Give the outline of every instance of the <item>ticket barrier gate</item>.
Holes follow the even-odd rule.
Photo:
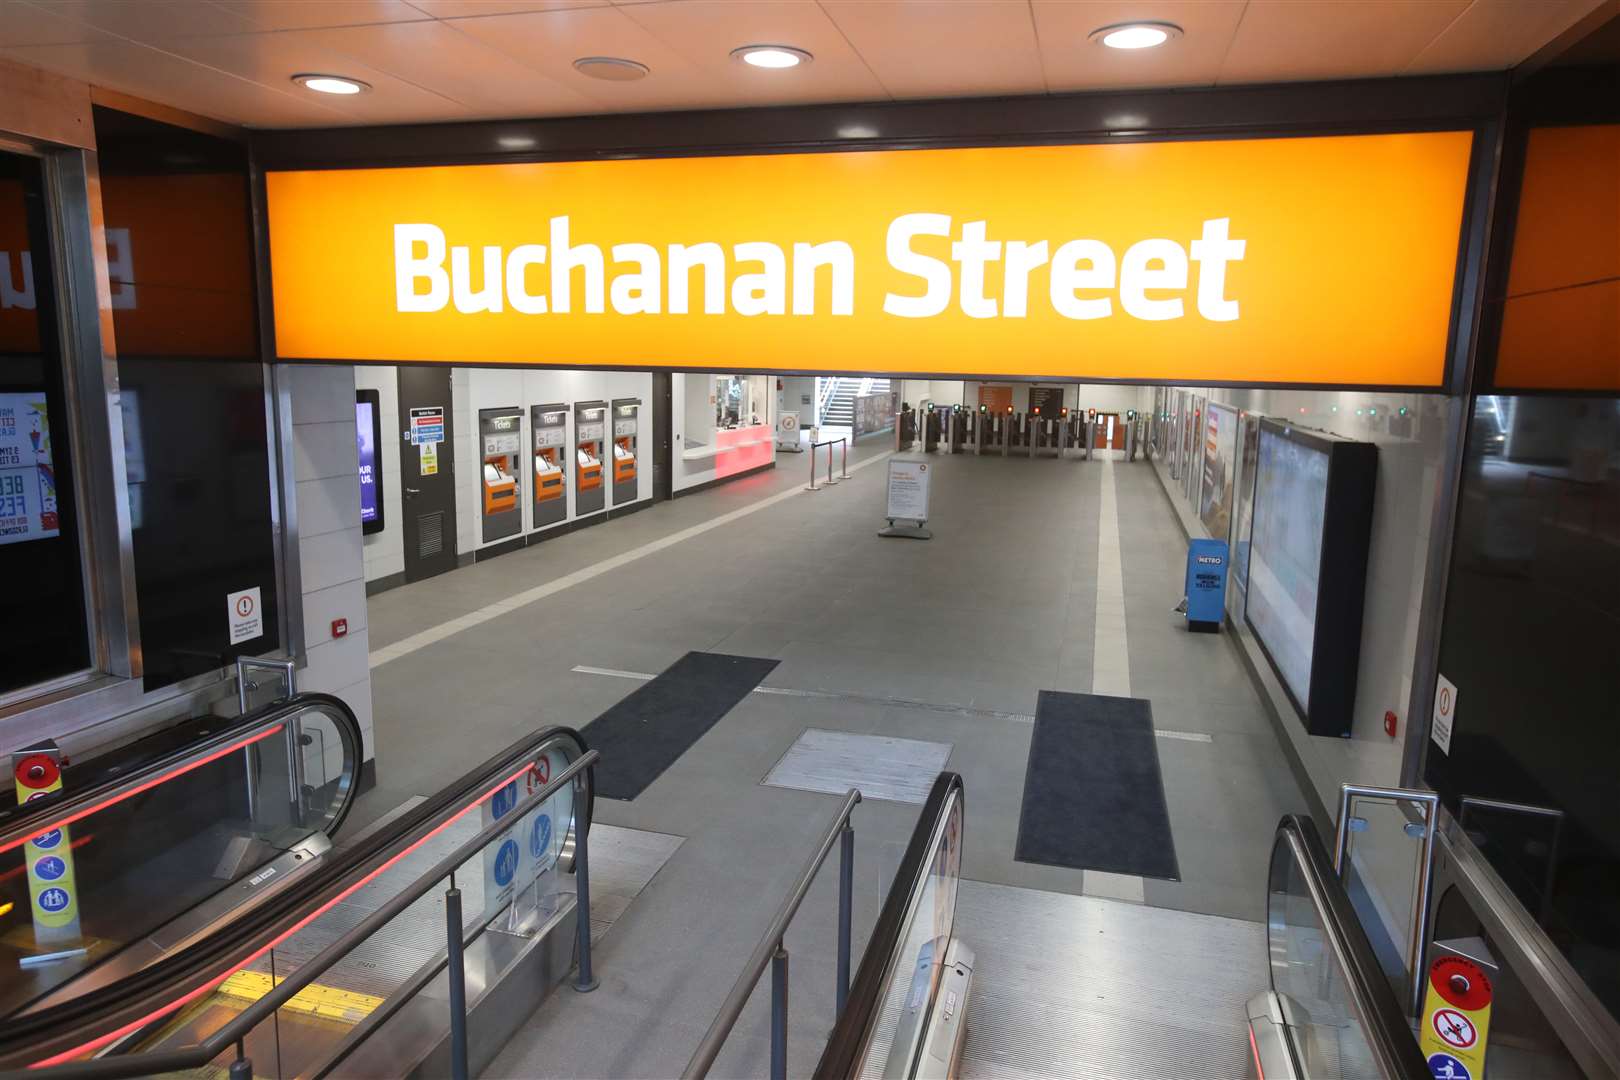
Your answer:
[[[945,414],[944,421],[947,437],[945,441],[946,453],[957,454],[963,453],[966,446],[968,417],[960,405],[953,405]]]
[[[1030,415],[1028,428],[1029,432],[1029,453],[1030,457],[1047,456],[1062,457],[1063,429],[1060,416],[1043,415],[1040,408],[1036,407]]]
[[[931,403],[927,408],[924,423],[924,451],[931,453],[937,450],[940,438],[940,425],[941,415]]]

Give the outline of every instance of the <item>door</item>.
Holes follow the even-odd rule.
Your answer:
[[[652,378],[653,497],[654,501],[669,501],[672,497],[672,375],[666,371],[654,371]]]
[[[1125,445],[1124,425],[1119,415],[1114,413],[1098,413],[1095,422],[1094,449],[1124,449]]]
[[[405,581],[420,581],[456,567],[456,532],[451,385],[449,368],[436,365],[398,367],[398,408]]]

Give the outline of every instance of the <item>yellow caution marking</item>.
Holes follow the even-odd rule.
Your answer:
[[[312,983],[298,992],[281,1007],[286,1009],[328,1019],[357,1023],[383,1004],[384,998]],[[249,1002],[256,1002],[270,992],[280,979],[272,980],[270,974],[240,969],[227,978],[218,988],[218,994]]]

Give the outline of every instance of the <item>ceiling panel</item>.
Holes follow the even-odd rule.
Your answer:
[[[1055,92],[1124,87],[1210,85],[1215,83],[1246,6],[1246,0],[1178,0],[1168,3],[1145,3],[1140,0],[1077,3],[1072,0],[1033,0],[1032,7],[1048,89]],[[1167,21],[1184,29],[1184,36],[1158,48],[1143,50],[1114,50],[1088,39],[1099,28],[1135,20]]]
[[[7,58],[235,124],[266,126],[325,126],[344,122],[344,116],[317,102],[300,99],[139,44],[115,41],[73,45],[39,46],[2,50]]]
[[[131,3],[127,0],[37,0],[34,5],[127,39],[148,43],[167,37],[240,33],[251,31],[254,27],[249,21],[214,4],[192,0],[143,0],[139,3]]]
[[[822,0],[822,6],[893,97],[904,98],[1040,93],[1045,89],[1034,23],[1025,0]]]
[[[74,44],[93,41],[115,41],[116,36],[64,15],[50,8],[17,0],[0,0],[0,47],[34,45]]]
[[[543,73],[551,74],[591,101],[595,110],[611,112],[716,107],[731,99],[704,77],[701,71],[615,7],[596,7],[535,14],[449,20],[451,26]],[[648,66],[651,74],[639,81],[618,83],[589,78],[572,69],[574,59],[589,56],[611,56],[634,60]]]
[[[657,2],[621,6],[621,11],[704,73],[709,85],[735,104],[886,99],[885,89],[815,0],[665,0]],[[769,70],[752,67],[730,58],[732,50],[750,44],[785,44],[810,52],[813,62],[790,69]]]
[[[1433,41],[1406,68],[1404,74],[1425,74],[1500,69],[1515,66],[1600,5],[1604,0],[1541,0],[1531,3],[1520,0],[1477,0]]]
[[[436,18],[442,19],[549,11],[581,7],[607,6],[611,0],[408,0],[411,5]]]
[[[467,112],[461,104],[364,64],[332,47],[326,30],[303,30],[222,37],[172,39],[161,44],[166,50],[208,66],[302,98],[317,100],[324,106],[357,122],[397,123],[418,120],[456,119]],[[296,86],[290,79],[297,73],[337,74],[364,81],[372,87],[368,92],[350,96],[320,95]]]
[[[471,114],[484,117],[573,114],[590,109],[591,101],[558,79],[550,78],[440,21],[383,24],[318,31],[321,43],[374,68],[464,104]]]
[[[404,0],[209,0],[247,20],[260,30],[280,30],[309,29],[425,19],[429,15]],[[145,2],[145,0],[125,0],[125,2]]]
[[[1470,0],[1250,0],[1217,81],[1224,84],[1273,81],[1395,76],[1400,73],[1469,6]]]

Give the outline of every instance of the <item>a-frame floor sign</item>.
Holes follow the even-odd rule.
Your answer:
[[[922,458],[893,456],[889,459],[885,516],[889,527],[880,530],[878,536],[927,540],[931,538],[931,532],[924,527],[928,518],[929,502],[930,465]]]

